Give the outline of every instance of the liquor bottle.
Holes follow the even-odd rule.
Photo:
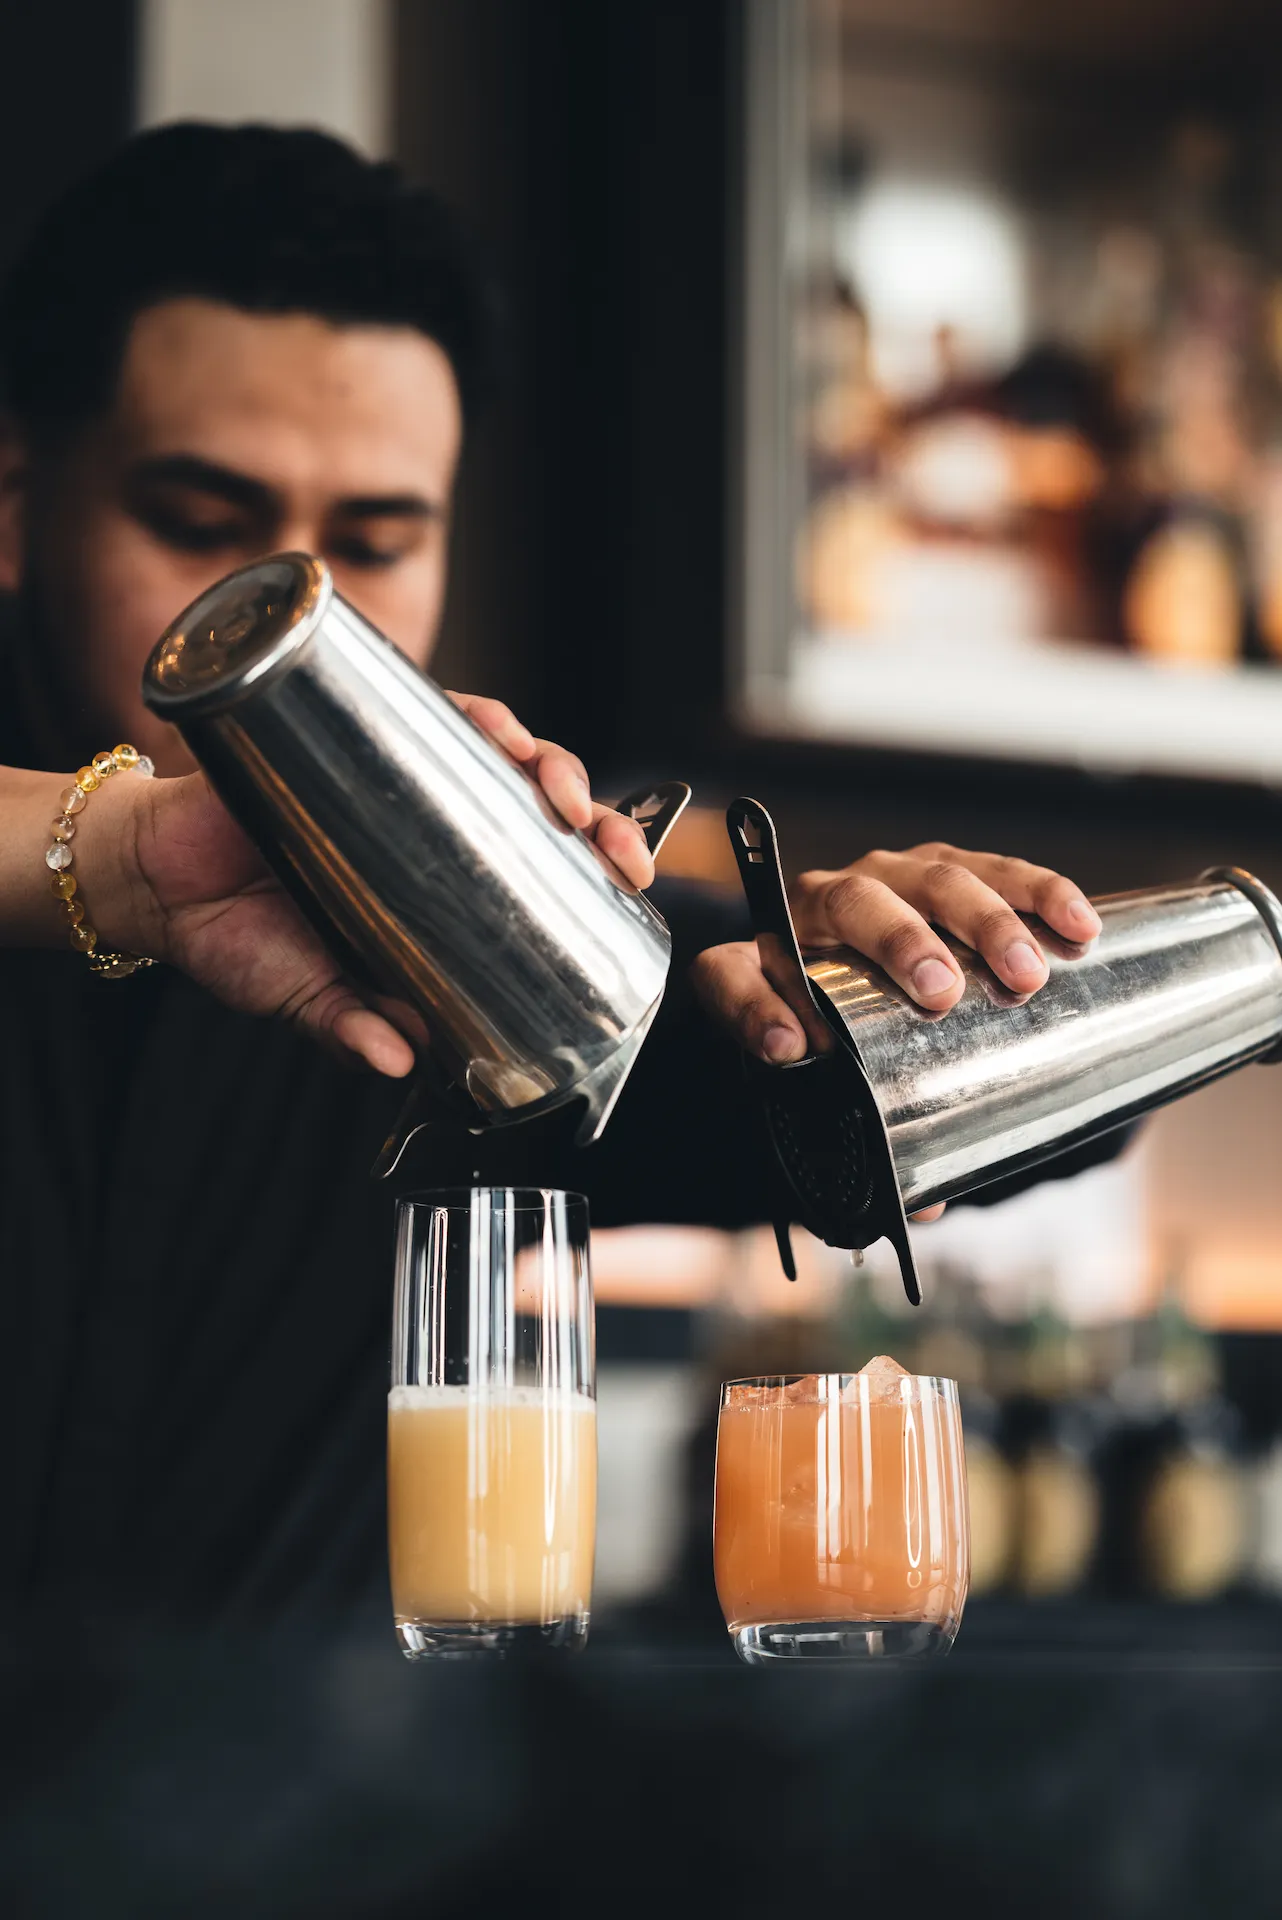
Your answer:
[[[1114,1386],[1120,1421],[1101,1465],[1105,1491],[1105,1523],[1099,1569],[1101,1586],[1114,1595],[1186,1601],[1209,1601],[1228,1589],[1243,1573],[1247,1548],[1246,1489],[1236,1416],[1222,1393],[1218,1357],[1212,1340],[1184,1313],[1178,1285],[1169,1282],[1156,1315],[1132,1328],[1130,1359]]]
[[[1014,1540],[1009,1572],[1009,1588],[1027,1598],[1062,1598],[1081,1588],[1089,1573],[1099,1535],[1100,1503],[1091,1460],[1098,1428],[1089,1401],[1089,1353],[1082,1336],[1047,1305],[1042,1306],[1023,1329],[1022,1356],[1004,1409],[1003,1447],[1012,1470],[1014,1491]]]
[[[1168,1295],[1158,1315],[1158,1350],[1162,1395],[1168,1422],[1166,1442],[1141,1497],[1138,1513],[1138,1562],[1146,1590],[1159,1597],[1177,1600],[1210,1600],[1229,1588],[1244,1570],[1247,1542],[1246,1490],[1236,1415],[1222,1393],[1218,1357],[1211,1338],[1186,1317],[1176,1296]]]

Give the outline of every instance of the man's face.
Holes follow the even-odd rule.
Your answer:
[[[326,559],[340,591],[418,665],[427,664],[444,596],[449,505],[461,441],[461,413],[454,375],[442,350],[411,328],[337,326],[306,316],[256,316],[203,299],[180,299],[145,310],[128,335],[114,404],[62,454],[31,463],[9,541],[0,540],[0,585],[22,586],[35,610],[42,643],[52,649],[55,682],[80,732],[100,748],[126,738],[152,754],[161,773],[181,772],[192,764],[179,737],[142,707],[139,690],[143,664],[162,631],[203,589],[234,568],[268,552],[294,548]]]

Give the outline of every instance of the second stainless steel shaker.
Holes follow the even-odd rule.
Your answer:
[[[328,940],[368,984],[403,1008],[407,1032],[430,1035],[430,1058],[443,1062],[460,1115],[476,1126],[524,1119],[582,1099],[581,1141],[599,1134],[658,1009],[669,967],[670,939],[664,919],[611,867],[588,837],[564,825],[534,783],[434,684],[341,598],[321,560],[282,553],[234,573],[200,597],[163,635],[144,670],[143,697],[150,709],[177,726],[224,801]],[[625,803],[656,850],[690,795],[675,782]],[[407,1134],[387,1154],[388,1171]]]
[[[1037,995],[1022,999],[1001,984],[976,954],[948,939],[966,982],[961,1000],[946,1015],[923,1010],[880,970],[849,948],[801,955],[788,907],[772,820],[760,803],[741,797],[728,809],[728,824],[766,973],[811,1035],[810,1056],[793,1067],[751,1067],[789,1190],[791,1214],[830,1245],[862,1250],[884,1236],[895,1246],[909,1299],[921,1297],[906,1226],[907,1214],[950,1200],[1070,1150],[1253,1060],[1277,1058],[1282,1035],[1282,906],[1265,885],[1239,869],[1214,870],[1189,883],[1096,899],[1103,932],[1089,947],[1076,949],[1035,923],[1051,976]],[[783,1218],[777,1227],[786,1267],[792,1262]]]

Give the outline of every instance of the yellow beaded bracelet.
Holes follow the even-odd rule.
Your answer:
[[[154,762],[127,743],[94,757],[92,763],[79,769],[74,782],[60,796],[61,814],[52,822],[53,840],[45,855],[45,863],[53,871],[53,892],[60,900],[69,928],[70,945],[87,956],[91,970],[103,979],[121,979],[155,963],[152,959],[125,952],[99,952],[96,931],[86,922],[84,903],[76,898],[77,881],[71,870],[73,862],[71,845],[76,833],[74,818],[85,806],[89,795],[117,772],[134,770],[150,778],[154,773]]]

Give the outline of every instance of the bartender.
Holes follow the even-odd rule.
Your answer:
[[[352,987],[213,796],[177,735],[141,708],[140,671],[159,633],[200,592],[234,567],[281,548],[322,555],[346,597],[420,668],[429,664],[444,595],[454,474],[486,383],[487,299],[452,219],[435,198],[317,133],[180,124],[139,136],[47,212],[0,296],[0,581],[13,613],[0,672],[0,1277],[4,1338],[0,1605],[88,1633],[99,1623],[318,1621],[385,1604],[382,1490],[389,1256],[388,1195],[364,1174],[395,1113],[412,1059],[407,1043]],[[728,1036],[774,1063],[802,1057],[805,1038],[725,906],[694,889],[655,887],[674,933],[674,982],[602,1145],[557,1172],[590,1193],[595,1219],[747,1223],[762,1217],[761,1163]],[[806,945],[850,944],[879,964],[924,1008],[949,1009],[963,982],[937,925],[979,950],[1011,989],[1036,992],[1048,970],[1017,909],[1081,943],[1099,932],[1098,918],[1072,881],[1026,862],[931,844],[800,877],[792,903]],[[655,878],[640,831],[595,800],[577,756],[531,734],[501,702],[457,697],[637,886]],[[112,985],[93,975],[112,952],[162,961]],[[76,772],[120,752],[69,799]]]

